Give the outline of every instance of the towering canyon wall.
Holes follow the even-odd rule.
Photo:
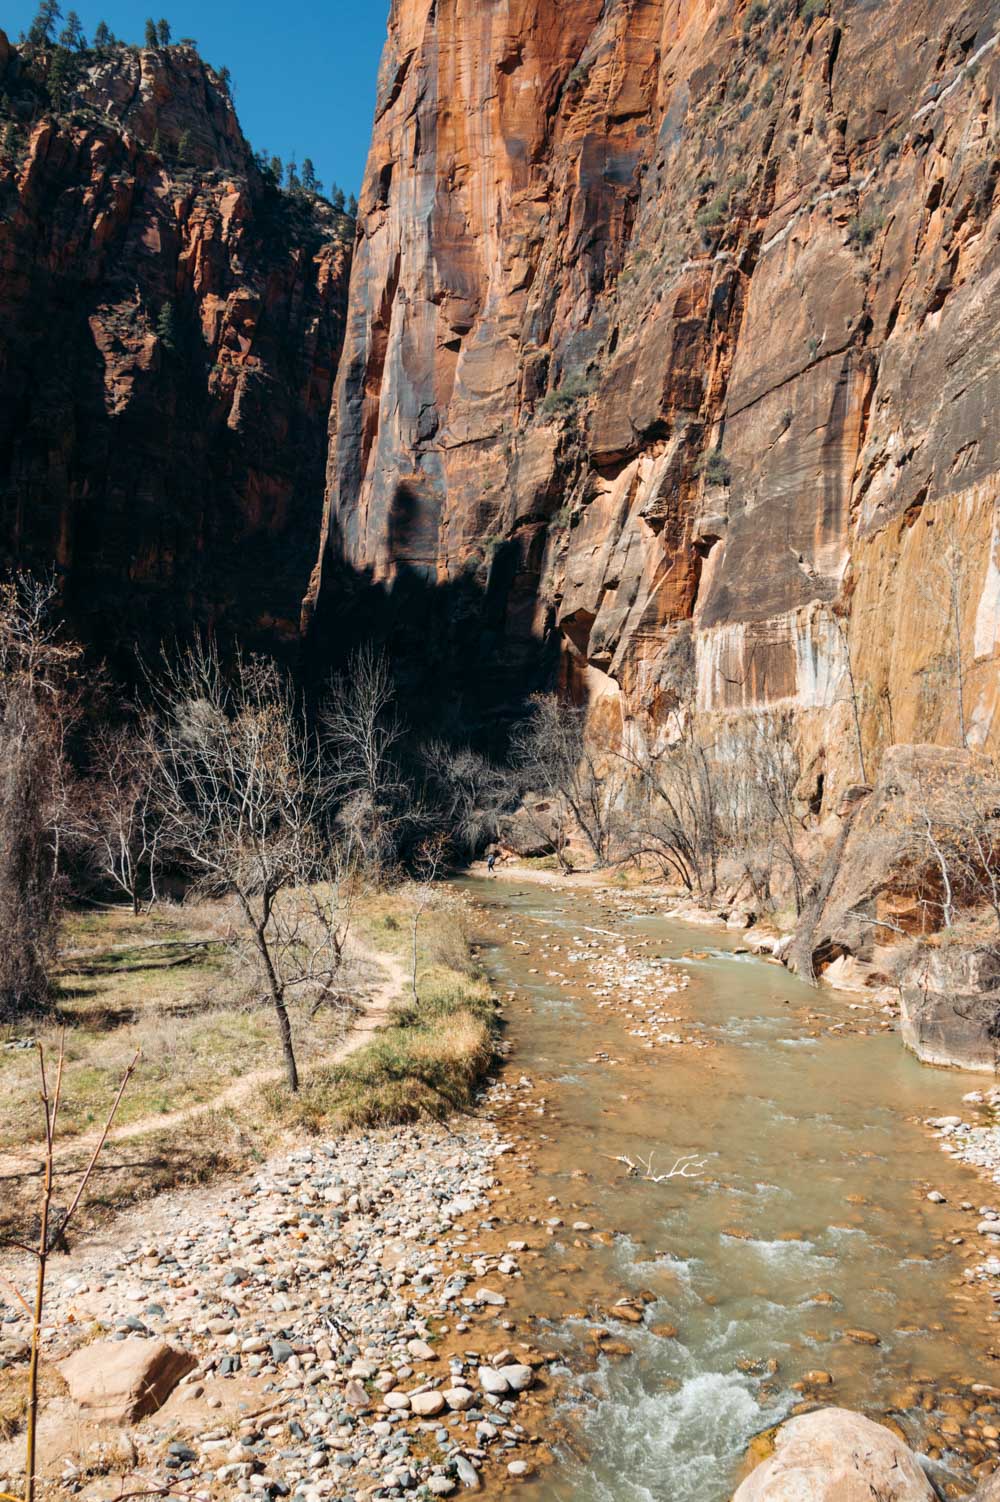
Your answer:
[[[198,623],[270,648],[297,642],[301,599],[313,565],[321,515],[328,413],[346,306],[351,226],[327,205],[278,193],[256,170],[223,81],[187,46],[140,50],[120,46],[79,55],[11,46],[0,33],[0,558],[58,571],[65,583],[67,608],[77,630],[125,667],[136,639],[146,647]]]
[[[857,702],[869,777],[890,741],[927,740],[984,745],[997,741],[1000,592],[998,377],[1000,4],[995,0],[798,0],[393,0],[361,210],[343,356],[333,404],[323,548],[306,609],[315,641],[343,626],[344,579],[364,583],[351,608],[392,612],[393,597],[420,603],[432,623],[437,602],[460,603],[458,640],[470,689],[492,684],[501,703],[505,669],[560,660],[566,681],[654,735],[686,704],[718,729],[746,710],[792,711],[815,784],[829,802],[862,772],[852,723]],[[411,619],[408,634],[426,665],[429,635]]]

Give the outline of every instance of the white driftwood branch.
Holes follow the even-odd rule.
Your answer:
[[[645,1160],[638,1156],[636,1161],[626,1155],[617,1155],[610,1160],[621,1163],[626,1167],[629,1176],[639,1176],[643,1181],[659,1184],[675,1178],[693,1179],[698,1177],[705,1168],[708,1160],[691,1153],[680,1156],[668,1173],[653,1173],[653,1156],[651,1152]]]

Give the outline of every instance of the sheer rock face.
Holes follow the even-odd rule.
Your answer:
[[[997,391],[999,0],[972,0],[959,10],[938,0],[857,0],[833,7],[703,0],[503,0],[394,0],[389,25],[331,433],[327,527],[307,612],[334,610],[342,560],[386,589],[416,577],[429,592],[465,585],[482,593],[483,663],[530,644],[558,643],[566,679],[653,728],[686,701],[719,723],[750,709],[791,710],[828,807],[858,775],[847,663],[852,662],[869,761],[890,741],[958,739],[954,634],[962,638],[970,743],[996,741],[1000,612]]]
[[[0,557],[38,568],[54,564],[65,578],[67,607],[75,628],[124,667],[136,639],[146,648],[200,623],[269,647],[298,641],[300,602],[312,568],[320,522],[330,396],[343,333],[350,255],[343,218],[318,201],[290,201],[261,180],[222,82],[188,47],[135,51],[120,47],[74,59],[71,87],[55,116],[47,110],[51,58],[0,43],[0,130]]]

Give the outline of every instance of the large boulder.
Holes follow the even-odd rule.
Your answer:
[[[59,1365],[73,1400],[99,1421],[118,1424],[132,1422],[158,1411],[178,1383],[197,1363],[191,1354],[160,1341],[130,1338],[123,1341],[98,1341],[81,1348]]]
[[[1000,1063],[1000,946],[988,945],[971,948],[921,946],[913,962],[900,978],[901,1030],[904,1043],[924,1062],[993,1073]]]
[[[935,1494],[915,1455],[887,1429],[856,1413],[832,1407],[793,1418],[778,1431],[773,1455],[752,1472],[738,1489],[732,1502],[871,1502],[875,1496],[882,1502],[935,1502]]]
[[[975,1495],[974,1502],[1000,1502],[1000,1470],[998,1470],[983,1483]]]

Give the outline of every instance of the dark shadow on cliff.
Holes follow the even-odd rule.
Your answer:
[[[472,560],[464,573],[441,583],[425,569],[401,562],[390,582],[375,580],[372,570],[356,570],[344,561],[335,545],[327,549],[318,603],[308,628],[303,650],[303,670],[312,692],[319,694],[330,675],[344,667],[355,649],[368,643],[385,652],[391,664],[403,717],[419,738],[439,737],[503,756],[511,726],[525,717],[530,694],[555,686],[559,659],[558,633],[549,617],[539,626],[536,615],[539,576],[533,565],[534,547],[526,553],[516,540],[497,546],[487,567]]]

